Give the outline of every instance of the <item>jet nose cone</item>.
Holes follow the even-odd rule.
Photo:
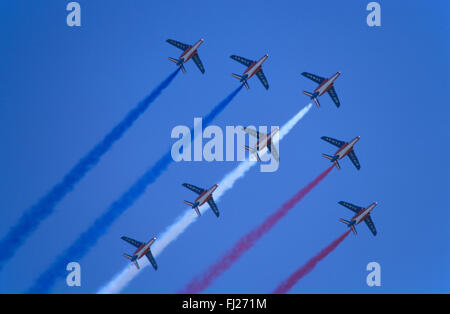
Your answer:
[[[377,204],[378,206],[378,202],[374,202],[376,206]]]

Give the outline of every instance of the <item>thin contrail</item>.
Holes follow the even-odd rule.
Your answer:
[[[306,275],[312,271],[318,263],[331,253],[347,236],[350,232],[350,230],[343,234],[329,245],[312,258],[305,264],[293,273],[275,289],[273,293],[280,294],[286,293],[300,280]]]
[[[197,219],[197,215],[189,208],[182,215],[177,218],[175,222],[166,229],[157,239],[152,248],[153,256],[158,256],[166,247],[186,230]],[[228,190],[232,188],[236,181],[243,177],[250,168],[257,164],[257,162],[249,161],[243,161],[231,172],[224,177],[218,185],[218,187],[214,195],[215,200],[218,201]],[[128,265],[110,281],[97,292],[99,293],[119,293],[139,272],[134,266]],[[312,105],[311,103],[303,108],[280,129],[279,134],[279,140],[283,139],[290,131],[306,114],[311,109]],[[139,260],[141,268],[142,269],[150,264],[146,258]],[[208,209],[208,207],[199,208],[202,213]]]
[[[51,289],[58,278],[65,276],[65,268],[68,263],[74,261],[78,261],[86,255],[93,246],[97,243],[98,239],[106,233],[114,222],[145,192],[147,187],[156,181],[159,177],[168,167],[173,161],[170,148],[166,154],[165,154],[149,169],[117,200],[111,204],[103,214],[95,220],[93,224],[86,230],[60,255],[56,259],[45,272],[41,274],[27,293],[47,293]],[[203,120],[203,124],[207,126],[218,116],[242,89],[242,84],[214,107],[208,115]],[[191,128],[191,135],[195,131]]]
[[[153,90],[150,94],[128,113],[124,119],[119,123],[91,150],[83,157],[78,162],[63,178],[62,181],[57,184],[35,204],[30,207],[21,217],[16,225],[12,227],[6,235],[0,242],[0,271],[6,261],[10,259],[26,240],[37,228],[43,220],[53,213],[55,207],[68,193],[72,191],[77,183],[93,168],[97,165],[103,155],[110,150],[114,143],[118,141],[134,123],[148,108],[157,98],[165,88],[167,88],[176,76],[180,69],[177,69]]]

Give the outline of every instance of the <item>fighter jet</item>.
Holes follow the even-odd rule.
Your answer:
[[[354,216],[350,221],[340,218],[339,221],[347,225],[353,232],[356,236],[357,232],[355,226],[359,224],[362,220],[365,222],[372,233],[373,233],[374,237],[377,233],[375,226],[369,213],[377,206],[377,202],[372,203],[371,205],[366,208],[363,208],[340,200],[339,204],[346,207],[355,212]]]
[[[304,72],[301,74],[319,84],[319,86],[315,89],[313,93],[305,91],[302,92],[311,98],[315,103],[318,108],[320,104],[317,98],[322,95],[327,91],[333,101],[336,105],[338,107],[341,105],[336,92],[333,85],[334,81],[338,78],[341,73],[338,72],[328,79],[310,73]]]
[[[269,85],[267,80],[264,74],[262,69],[262,65],[268,57],[268,53],[259,60],[257,61],[250,60],[239,56],[233,55],[230,57],[234,60],[239,62],[244,65],[248,67],[244,73],[240,75],[233,73],[232,76],[238,79],[243,83],[247,90],[249,89],[249,84],[248,86],[247,80],[251,78],[255,73],[265,88],[268,89]]]
[[[169,57],[168,59],[173,62],[180,67],[183,73],[187,73],[183,65],[192,58],[192,59],[202,73],[206,72],[198,54],[197,50],[204,40],[201,39],[195,44],[193,46],[186,44],[170,39],[168,39],[167,42],[184,51],[178,59]]]
[[[192,207],[196,212],[199,217],[200,215],[199,206],[201,206],[205,203],[207,202],[214,213],[218,218],[219,216],[219,212],[218,208],[213,199],[212,193],[217,189],[218,185],[219,184],[216,184],[209,189],[203,189],[187,183],[184,183],[183,186],[200,195],[197,198],[193,203],[188,201],[184,201],[184,203]]]
[[[335,163],[337,169],[341,168],[338,161],[346,156],[348,156],[356,168],[360,171],[360,164],[358,160],[354,151],[353,147],[360,138],[360,136],[357,137],[350,142],[346,142],[337,140],[330,137],[323,136],[322,139],[340,148],[335,153],[333,156],[325,154],[321,155],[326,158]]]
[[[258,161],[262,161],[261,160],[258,153],[267,147],[268,151],[270,152],[277,162],[279,162],[279,156],[278,152],[273,144],[273,139],[275,135],[279,130],[279,128],[275,128],[271,133],[266,134],[262,134],[258,131],[254,129],[248,128],[242,128],[245,132],[257,138],[257,142],[254,148],[248,146],[244,146],[245,149],[256,155]]]
[[[132,261],[135,265],[137,269],[141,269],[137,261],[138,260],[140,259],[145,255],[156,271],[157,269],[157,264],[150,250],[150,246],[153,244],[156,239],[155,237],[148,242],[147,243],[143,243],[133,239],[123,236],[122,235],[121,239],[129,243],[137,248],[137,249],[133,254],[132,256],[127,254],[123,254],[123,256]]]

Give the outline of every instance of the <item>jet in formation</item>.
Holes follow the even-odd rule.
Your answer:
[[[234,60],[248,67],[247,68],[244,73],[240,75],[233,73],[232,76],[240,80],[241,84],[242,82],[248,91],[249,88],[248,81],[252,76],[256,74],[256,75],[266,89],[269,89],[269,85],[267,80],[262,69],[262,65],[268,57],[268,53],[259,60],[257,61],[250,60],[239,56],[233,55],[230,57]]]
[[[149,261],[152,265],[155,270],[157,270],[157,264],[150,250],[150,246],[153,244],[156,239],[155,237],[150,240],[149,242],[145,243],[140,242],[136,240],[129,238],[125,236],[122,236],[121,239],[129,243],[137,248],[137,250],[132,254],[134,255],[123,254],[123,256],[132,261],[135,265],[137,269],[141,269],[138,263],[138,260],[142,258],[144,256],[146,256]]]
[[[169,57],[169,60],[173,62],[180,67],[183,73],[187,73],[185,69],[184,64],[192,58],[192,59],[202,73],[206,73],[197,51],[199,47],[203,42],[205,40],[201,39],[196,43],[193,46],[176,41],[177,40],[168,39],[167,42],[184,51],[178,59]]]
[[[340,147],[333,156],[328,155],[323,153],[322,156],[328,159],[336,165],[336,168],[340,169],[341,168],[338,162],[340,160],[346,156],[348,156],[351,161],[358,170],[360,170],[360,164],[357,158],[353,148],[354,146],[360,138],[360,136],[357,137],[350,142],[346,142],[334,139],[334,138],[324,136],[320,138],[338,147]]]
[[[320,104],[318,100],[318,97],[323,95],[326,91],[328,93],[335,104],[338,108],[340,106],[340,102],[336,92],[334,88],[334,82],[338,77],[342,73],[338,72],[328,79],[307,72],[303,72],[302,75],[306,77],[319,84],[319,86],[312,92],[303,91],[303,93],[311,98],[315,103],[317,107],[320,107]]]
[[[206,203],[208,203],[208,204],[216,216],[219,217],[219,211],[217,206],[213,198],[213,192],[217,189],[218,185],[219,184],[216,184],[210,188],[208,189],[203,189],[187,183],[184,183],[183,186],[196,193],[199,195],[195,201],[194,202],[184,201],[184,203],[190,206],[194,209],[198,216],[202,215],[201,214],[199,208],[201,206]]]
[[[360,207],[340,200],[339,204],[346,207],[356,213],[350,221],[340,218],[339,221],[347,225],[352,231],[356,236],[357,232],[355,226],[359,224],[360,222],[364,221],[374,236],[377,234],[375,226],[369,213],[377,206],[377,202],[372,203],[371,205],[366,208]]]
[[[246,127],[242,129],[247,133],[257,138],[257,143],[253,148],[248,146],[244,146],[245,149],[256,155],[258,161],[261,161],[259,154],[259,152],[263,150],[267,147],[268,150],[272,155],[277,162],[279,162],[279,155],[277,149],[273,143],[273,139],[276,134],[279,130],[279,128],[275,128],[272,132],[266,134],[262,134],[258,131],[252,128],[246,128]]]

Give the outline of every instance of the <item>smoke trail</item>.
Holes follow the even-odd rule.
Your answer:
[[[346,237],[350,232],[350,230],[343,234],[320,252],[306,263],[306,264],[301,267],[296,271],[276,288],[273,293],[279,294],[283,293],[287,293],[297,282],[314,269],[318,262],[322,260],[336,248]]]
[[[145,191],[148,186],[154,182],[167,168],[173,161],[171,154],[171,149],[164,155],[117,200],[98,218],[94,222],[64,253],[60,255],[52,265],[37,279],[33,286],[29,289],[28,293],[47,293],[55,283],[57,279],[65,275],[65,267],[69,262],[79,260],[86,255],[91,248],[95,245],[100,237],[105,234],[111,225],[119,218],[121,214],[133,204]],[[203,120],[204,125],[209,125],[225,108],[244,86],[242,84],[217,105],[213,109]],[[190,133],[193,134],[193,128]]]
[[[90,151],[83,157],[78,162],[64,177],[62,181],[57,184],[35,204],[24,213],[17,224],[11,228],[7,235],[0,241],[0,270],[5,262],[13,256],[18,249],[45,218],[52,214],[54,208],[67,194],[73,190],[75,186],[100,160],[103,155],[110,150],[113,144],[121,138],[124,134],[158,97],[165,88],[166,89],[181,69],[177,69],[155,88],[151,93],[126,115],[126,117],[119,123]]]
[[[189,208],[171,225],[160,235],[152,247],[152,251],[155,257],[159,255],[171,242],[175,240],[197,219],[197,215]],[[244,161],[239,164],[235,169],[224,177],[218,185],[218,187],[214,194],[215,201],[218,202],[227,191],[232,188],[236,181],[243,177],[250,168],[257,164],[256,162]],[[136,267],[128,265],[108,283],[100,289],[98,293],[118,293],[139,273]],[[279,132],[279,140],[283,139],[290,131],[306,114],[311,109],[312,105],[311,103],[303,108],[282,127]],[[139,261],[141,269],[149,265],[148,259],[142,259]],[[207,210],[207,207],[200,208],[202,213]]]
[[[279,209],[265,220],[262,224],[245,235],[235,244],[233,248],[229,251],[207,270],[201,275],[192,280],[181,293],[189,293],[187,294],[197,293],[207,288],[217,278],[229,268],[264,235],[271,230],[278,221],[282,218],[300,201],[319,183],[327,176],[334,166],[331,166],[323,172],[306,186],[300,190]]]

